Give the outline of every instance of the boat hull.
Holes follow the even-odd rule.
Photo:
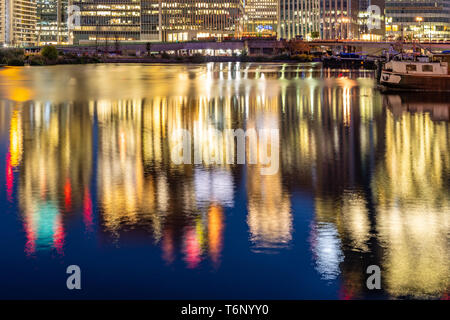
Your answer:
[[[439,92],[450,92],[450,75],[444,75],[440,76],[436,75],[419,75],[399,73],[392,72],[386,71],[382,71],[380,79],[380,87],[386,91],[416,91]]]

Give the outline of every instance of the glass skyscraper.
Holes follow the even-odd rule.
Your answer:
[[[36,28],[37,36],[37,41],[39,45],[52,44],[68,44],[67,15],[67,10],[68,0],[37,0],[37,24]]]
[[[417,1],[409,0],[386,0],[386,34],[388,38],[395,40],[402,37],[406,40],[436,41],[441,40],[450,39],[450,0],[421,0]]]
[[[279,23],[278,32],[279,38],[288,39],[299,37],[306,39],[312,37],[312,32],[319,32],[320,28],[320,5],[319,0],[279,0]]]
[[[359,0],[358,24],[359,28],[359,39],[366,40],[375,41],[379,41],[385,39],[385,0]]]
[[[245,4],[245,34],[251,36],[275,36],[277,33],[279,10],[278,0],[247,0]]]
[[[72,0],[71,4],[80,8],[80,25],[73,28],[74,43],[78,43],[94,41],[98,42],[115,41],[132,41],[140,40],[141,30],[141,0]]]
[[[233,37],[242,34],[243,4],[242,0],[205,0],[201,1],[193,0],[125,0],[121,1],[111,0],[72,0],[73,4],[80,7],[81,13],[81,25],[74,28],[74,42],[79,43],[97,41],[164,41],[173,42],[199,39]]]
[[[320,0],[322,35],[322,39],[357,39],[359,36],[358,20],[359,0]]]
[[[161,8],[161,15],[162,41],[182,41],[206,38],[214,38],[237,37],[242,33],[244,8],[244,4],[242,0],[163,0],[160,2]]]

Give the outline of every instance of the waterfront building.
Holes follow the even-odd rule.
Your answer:
[[[300,38],[306,39],[315,38],[320,31],[320,0],[279,0],[279,19],[278,32],[279,38],[287,39]]]
[[[359,0],[320,0],[321,20],[321,35],[323,39],[358,39],[358,22]]]
[[[141,0],[121,0],[120,2],[115,0],[73,0],[72,4],[79,7],[80,11],[80,25],[75,25],[73,31],[74,43],[93,42],[122,41],[135,41],[140,40],[141,28]]]
[[[79,43],[115,41],[161,41],[174,42],[215,38],[236,37],[242,33],[243,13],[243,0],[221,0],[217,1],[207,0],[200,2],[193,0],[124,0],[119,2],[115,0],[72,0],[73,4],[80,8],[80,26],[75,26],[73,31],[75,43]]]
[[[243,0],[206,0],[201,2],[194,0],[166,0],[160,2],[160,16],[162,35],[162,41],[183,41],[212,38],[240,37],[243,30],[243,26],[244,4]]]
[[[385,7],[385,0],[359,0],[358,24],[359,30],[358,34],[360,40],[378,41],[382,41],[385,37],[385,17],[384,13]]]
[[[414,39],[424,41],[444,40],[450,38],[450,0],[422,0],[418,1],[408,0],[404,1],[396,0],[386,0],[386,35],[388,39],[398,39],[403,37],[407,40],[412,40]]]
[[[37,0],[37,25],[36,29],[37,35],[37,42],[39,45],[52,44],[68,44],[67,15],[67,10],[68,0]]]
[[[269,36],[276,36],[277,32],[278,19],[279,13],[279,9],[278,0],[248,0],[245,5],[245,25],[244,34],[247,36],[260,36],[264,37]]]
[[[36,2],[33,0],[0,0],[0,44],[7,46],[25,46],[34,45],[36,41],[35,33],[36,27]]]

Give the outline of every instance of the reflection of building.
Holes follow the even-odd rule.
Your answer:
[[[187,128],[191,130],[193,137],[202,147],[204,157],[220,148],[225,150],[228,145],[207,139],[207,134],[210,127],[212,114],[217,115],[219,110],[229,109],[230,99],[212,107],[212,102],[202,95],[198,100],[189,101],[187,97],[155,97],[147,101],[98,101],[95,105],[100,125],[99,136],[98,175],[98,193],[102,214],[101,218],[102,230],[106,236],[112,236],[118,240],[131,235],[135,236],[152,237],[154,242],[161,244],[164,260],[168,263],[173,262],[178,252],[182,254],[188,268],[198,267],[206,252],[214,265],[220,264],[225,218],[223,209],[233,205],[233,189],[234,182],[228,165],[213,166],[205,164],[203,169],[175,165],[171,159],[172,150],[178,142],[171,139],[171,134],[181,128]],[[219,123],[224,126],[231,120],[225,111]]]
[[[259,165],[255,168],[248,169],[247,191],[248,197],[248,212],[247,223],[248,223],[254,250],[283,248],[289,246],[292,239],[292,217],[289,197],[283,190],[283,188],[280,174],[261,176]]]
[[[321,0],[320,6],[322,23],[322,35],[323,39],[354,39],[358,38],[358,27],[357,22],[358,18],[359,4],[359,0]]]
[[[438,298],[448,290],[448,243],[447,234],[449,222],[447,213],[450,207],[447,183],[450,170],[448,121],[443,116],[448,109],[446,100],[431,99],[423,101],[415,95],[410,97],[387,96],[388,110],[375,103],[373,89],[360,86],[359,100],[352,98],[348,99],[348,94],[356,88],[343,88],[326,88],[317,104],[324,104],[326,108],[315,108],[307,104],[312,99],[300,91],[297,102],[290,100],[288,105],[298,105],[298,111],[289,115],[300,127],[293,132],[285,131],[282,142],[297,145],[298,160],[293,154],[284,155],[283,168],[296,168],[297,171],[283,172],[284,176],[299,175],[302,189],[313,187],[315,191],[315,222],[311,228],[311,248],[316,269],[324,279],[332,280],[339,276],[343,279],[339,297],[347,299],[374,295],[365,288],[365,271],[368,265],[374,264],[379,265],[385,275],[382,279],[387,294],[396,297],[415,297]],[[327,120],[322,122],[311,118]],[[298,185],[293,181],[291,187]]]
[[[416,113],[417,112],[421,113],[425,112],[428,113],[433,121],[450,121],[450,102],[448,102],[445,96],[441,95],[413,94],[406,94],[402,95],[387,95],[384,97],[385,103],[390,109],[395,117],[401,117],[404,112]]]
[[[292,216],[289,197],[284,188],[282,179],[281,168],[274,174],[266,175],[261,174],[262,163],[256,165],[247,165],[247,184],[248,212],[247,221],[254,250],[274,249],[288,247],[292,239]],[[257,96],[251,96],[251,100],[247,101],[249,109],[249,119],[247,122],[247,129],[253,128],[257,131],[264,129],[278,129],[279,116],[280,110],[280,101],[277,95],[271,96],[265,96],[262,92],[266,90],[266,86],[262,86],[257,89]],[[247,159],[250,155],[252,146],[249,141],[247,152]],[[257,149],[266,148],[269,146],[261,144],[260,138]]]
[[[87,108],[80,106],[72,108],[68,105],[53,106],[47,103],[36,102],[32,105],[26,105],[27,112],[22,113],[19,119],[12,118],[11,129],[11,141],[15,142],[10,146],[11,162],[12,166],[20,164],[20,173],[17,187],[19,207],[22,213],[27,240],[25,251],[29,254],[42,250],[56,249],[60,254],[63,250],[65,234],[64,227],[64,216],[79,208],[87,202],[85,198],[89,183],[91,173],[92,153],[92,132],[88,116]],[[24,152],[19,151],[23,149],[15,144],[23,145]]]
[[[365,293],[365,266],[375,262],[379,256],[375,247],[371,242],[373,238],[371,233],[372,223],[370,216],[370,205],[363,187],[370,182],[370,173],[375,165],[372,159],[382,151],[383,111],[379,97],[372,87],[359,80],[343,79],[337,84],[321,86],[321,82],[311,78],[307,87],[297,88],[289,94],[283,94],[282,104],[290,107],[286,109],[286,123],[283,127],[281,151],[283,181],[289,191],[301,189],[307,198],[312,198],[314,202],[314,216],[310,229],[309,241],[315,268],[324,281],[335,281],[339,277],[342,282],[341,295],[346,298],[360,296]]]
[[[155,188],[153,179],[149,179],[148,184],[144,184],[143,176],[141,132],[141,105],[140,101],[120,101],[113,103],[106,101],[97,101],[96,106],[100,126],[99,135],[98,176],[99,202],[103,209],[102,221],[105,228],[115,235],[121,226],[137,223],[138,219],[139,208],[145,204],[147,208],[146,212],[154,212],[152,205],[154,200],[151,196],[144,197],[144,188],[148,187],[151,191]],[[159,190],[165,190],[164,185],[159,185]]]
[[[320,4],[319,0],[279,0],[279,14],[278,37],[285,39],[291,39],[296,37],[300,37],[307,39],[314,36],[313,32],[319,33],[320,19]]]
[[[431,0],[417,2],[410,0],[403,1],[395,0],[386,0],[386,35],[388,38],[395,39],[399,38],[403,35],[407,40],[418,39],[423,41],[430,40],[442,40],[450,38],[450,0]]]
[[[2,96],[13,101],[1,103],[0,130],[9,146],[5,159],[6,194],[9,202],[18,201],[29,253],[50,249],[62,252],[65,239],[77,240],[77,236],[65,237],[83,221],[88,226],[94,224],[99,239],[120,245],[139,237],[144,251],[154,243],[160,247],[163,260],[174,267],[203,268],[210,262],[213,267],[220,266],[226,237],[239,236],[240,241],[226,239],[227,254],[233,254],[233,246],[249,244],[255,253],[278,251],[298,264],[298,250],[284,250],[291,247],[307,249],[305,239],[309,244],[311,263],[321,278],[339,287],[339,296],[343,298],[374,297],[375,293],[366,289],[366,266],[376,264],[382,268],[382,293],[394,297],[439,297],[448,292],[448,233],[450,201],[448,187],[450,169],[448,100],[421,102],[416,94],[412,100],[386,95],[387,108],[381,105],[382,97],[373,87],[372,79],[348,77],[329,79],[325,71],[301,64],[284,67],[212,63],[202,67],[175,66],[168,72],[161,71],[160,66],[133,69],[126,81],[137,87],[117,93],[120,80],[108,89],[98,86],[105,79],[100,76],[87,79],[77,76],[75,88],[85,88],[90,95],[108,97],[81,105],[37,103],[18,103],[34,99],[36,88],[1,87]],[[233,128],[272,128],[280,130],[280,171],[273,175],[261,176],[260,165],[237,166],[225,164],[175,165],[171,160],[172,151],[179,141],[171,138],[173,132],[183,128],[192,133],[193,140],[202,146],[201,159],[228,149],[228,142],[209,135],[211,129]],[[139,88],[150,84],[152,92],[143,99],[116,100],[117,95],[142,96],[146,93]],[[14,68],[1,71],[2,77],[21,77]],[[170,81],[159,81],[170,73],[177,75]],[[236,214],[242,207],[247,207],[247,216]],[[324,77],[317,80],[313,75],[319,73]],[[75,216],[75,224],[67,224]]]
[[[223,242],[224,221],[223,210],[220,205],[212,204],[208,209],[204,216],[198,216],[195,220],[193,225],[185,226],[184,231],[182,249],[185,261],[188,268],[196,268],[200,263],[205,252],[207,251],[214,266],[219,266]],[[173,258],[173,247],[168,248],[164,246],[164,258],[170,263]],[[170,233],[165,234],[164,244],[173,239],[168,238]],[[171,251],[165,250],[170,248]]]
[[[219,38],[236,36],[242,32],[243,6],[242,0],[226,0],[198,2],[191,0],[167,0],[163,1],[153,0],[124,0],[119,2],[114,0],[89,1],[73,0],[73,4],[79,6],[81,10],[81,26],[74,28],[74,42],[108,42],[127,41],[167,41],[172,42],[214,37]]]
[[[67,15],[67,5],[69,0],[37,0],[37,25],[36,29],[37,35],[37,42],[39,45],[50,44],[68,44]]]
[[[376,225],[380,243],[384,248],[383,264],[386,289],[392,296],[410,296],[420,298],[438,298],[449,288],[450,282],[448,273],[450,260],[448,239],[450,199],[448,188],[450,168],[450,134],[448,122],[433,122],[428,113],[414,113],[406,112],[397,117],[388,111],[386,119],[386,153],[383,161],[378,167],[372,183],[377,208]]]
[[[324,221],[322,214],[327,212],[321,212],[324,209],[333,210],[328,212],[336,212],[331,208],[324,206],[320,202],[316,202],[316,213],[319,219],[312,227],[310,239],[313,256],[316,270],[324,280],[334,280],[341,274],[340,265],[344,259],[344,255],[342,251],[342,243],[336,226],[335,221],[331,222]]]
[[[27,46],[34,45],[36,40],[35,32],[36,30],[36,2],[32,0],[23,0],[19,1],[15,0],[0,0],[0,44],[11,46]]]

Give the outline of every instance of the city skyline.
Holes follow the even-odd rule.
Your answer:
[[[444,40],[450,38],[450,0],[424,0],[420,3],[412,0],[400,2],[396,0],[269,0],[260,1],[224,0],[219,1],[169,0],[124,0],[120,1],[104,0],[22,0],[18,1],[1,0],[0,13],[0,45],[21,47],[50,44],[59,45],[107,42],[180,42],[184,41],[252,37],[275,37],[279,39],[288,39],[300,38],[305,40],[322,39],[326,40],[343,39],[356,39],[373,41],[406,39],[431,40]],[[71,7],[75,15],[79,14],[79,24],[69,30],[67,24],[69,18],[68,11]]]

